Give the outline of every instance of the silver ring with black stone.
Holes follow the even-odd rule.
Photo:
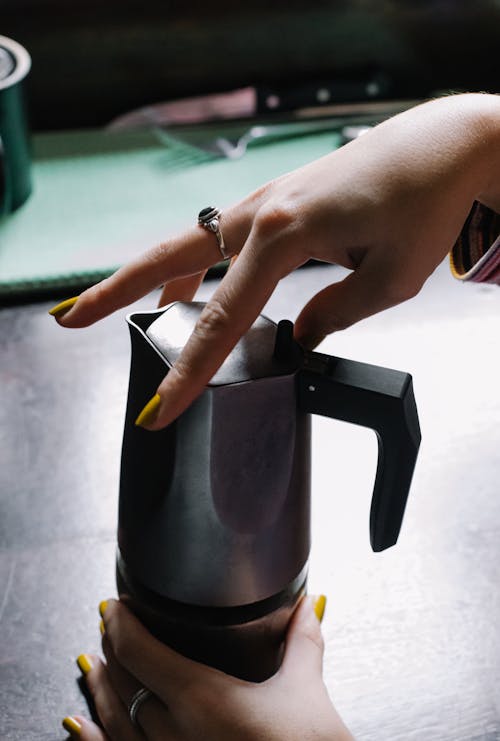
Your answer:
[[[230,259],[231,255],[225,245],[223,236],[220,227],[219,218],[221,214],[220,209],[210,206],[202,209],[198,215],[198,224],[209,231],[213,232],[216,237],[219,249],[223,259],[225,260]]]

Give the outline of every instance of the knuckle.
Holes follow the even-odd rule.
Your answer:
[[[418,281],[412,280],[411,281],[403,279],[399,276],[398,278],[395,278],[388,281],[385,287],[385,294],[390,305],[397,305],[415,297],[420,291],[422,286]]]
[[[112,737],[115,737],[113,732],[118,730],[119,723],[113,708],[101,694],[99,691],[94,697],[94,700],[99,717],[107,732],[111,734]]]
[[[92,696],[97,713],[103,725],[108,733],[110,733],[112,738],[119,738],[118,732],[120,724],[120,720],[116,712],[116,708],[113,703],[109,703],[109,695],[105,688],[103,671],[88,674],[86,678],[88,688]]]
[[[124,728],[123,718],[119,717],[117,710],[108,700],[99,693],[94,699],[98,715],[108,735],[113,739],[123,739],[130,738],[130,736]]]
[[[164,258],[166,252],[169,248],[169,242],[162,242],[155,245],[144,253],[144,258],[145,262],[155,265],[160,264]]]
[[[184,384],[189,384],[191,378],[192,372],[191,367],[189,362],[184,360],[181,356],[175,362],[175,363],[169,371],[168,376],[176,379],[176,383]]]
[[[330,313],[328,317],[328,334],[338,331],[341,331],[346,329],[352,325],[353,321],[345,315],[340,314],[338,311],[334,313]],[[321,326],[319,322],[317,323]]]
[[[215,298],[207,303],[200,316],[193,333],[204,339],[211,337],[213,335],[218,335],[226,329],[230,323],[230,316],[228,311],[221,300]]]
[[[108,277],[96,284],[89,290],[87,295],[89,299],[97,303],[101,303],[109,295],[111,288],[110,282],[110,278]]]
[[[110,638],[110,643],[112,651],[114,655],[118,662],[123,665],[127,663],[129,658],[128,641],[123,638],[119,632],[118,635]]]
[[[297,208],[290,199],[286,201],[282,200],[278,201],[274,200],[268,202],[258,210],[255,220],[255,228],[262,237],[273,238],[279,237],[286,233],[288,237],[295,228],[297,223]]]
[[[263,202],[265,198],[269,196],[270,191],[272,187],[272,182],[270,182],[260,186],[251,193],[246,197],[245,202],[254,206],[258,208]]]
[[[307,621],[302,627],[302,633],[305,639],[306,639],[316,646],[322,653],[324,650],[324,640],[323,635],[320,629],[318,624],[313,623],[313,621]]]
[[[260,207],[274,195],[279,187],[281,185],[287,181],[290,177],[290,173],[285,173],[271,179],[264,184],[259,186],[244,199],[244,202],[251,204],[256,208]]]
[[[91,694],[94,698],[97,693],[98,689],[98,680],[96,676],[96,671],[91,671],[85,676],[85,680],[87,687]]]
[[[102,636],[101,646],[104,657],[108,662],[112,658],[114,658],[114,652],[112,648],[111,643],[106,633]]]
[[[105,634],[103,644],[104,645],[108,644],[105,651],[111,650],[114,655],[120,664],[124,664],[128,657],[130,643],[127,639],[124,631],[117,626],[116,616],[113,614],[109,616],[106,622]]]
[[[204,685],[200,682],[193,682],[184,687],[183,700],[186,703],[185,707],[186,711],[191,712],[193,707],[197,707],[197,715],[200,721],[204,721],[213,714],[213,708],[217,706],[218,699],[220,698],[220,692],[215,692],[213,688]]]

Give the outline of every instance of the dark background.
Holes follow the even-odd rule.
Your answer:
[[[333,98],[346,101],[379,95],[385,98],[423,98],[443,90],[486,90],[499,91],[498,30],[500,26],[500,5],[492,0],[403,0],[322,0],[237,3],[231,0],[180,2],[153,0],[90,0],[69,3],[65,0],[1,0],[0,32],[24,44],[33,57],[33,68],[28,84],[32,122],[34,130],[103,125],[121,113],[150,103],[252,85],[270,89],[322,81],[341,83]],[[366,93],[366,84],[376,79],[380,92]]]

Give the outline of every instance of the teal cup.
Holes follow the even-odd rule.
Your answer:
[[[19,43],[0,35],[0,216],[4,216],[14,211],[26,201],[32,190],[31,171],[31,162],[27,121],[22,88],[22,84],[31,67],[31,60],[27,51]]]

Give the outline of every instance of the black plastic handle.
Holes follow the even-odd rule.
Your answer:
[[[373,551],[381,551],[395,544],[398,539],[421,439],[418,415],[413,392],[412,378],[410,374],[363,363],[303,350],[293,339],[293,324],[286,319],[278,324],[274,357],[292,372],[297,368],[298,402],[300,410],[368,427],[375,431],[378,441],[378,463],[370,513],[370,538]]]

